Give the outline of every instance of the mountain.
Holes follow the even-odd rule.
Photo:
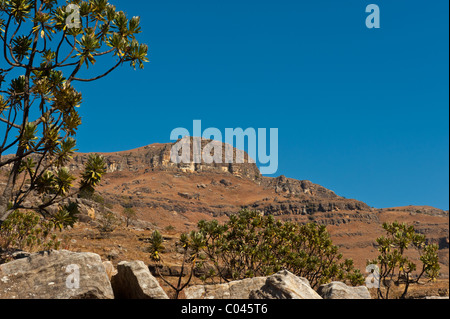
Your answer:
[[[173,242],[179,233],[195,229],[198,221],[203,219],[225,221],[227,217],[245,207],[286,220],[304,223],[313,222],[326,225],[334,243],[340,247],[345,258],[354,258],[356,266],[364,272],[367,259],[373,259],[377,254],[375,239],[383,234],[382,223],[397,221],[413,224],[418,232],[425,234],[430,242],[438,244],[443,277],[448,277],[449,228],[448,212],[428,206],[413,206],[379,209],[370,207],[361,201],[345,198],[324,187],[309,181],[302,181],[282,176],[275,178],[262,176],[257,166],[246,156],[243,164],[213,164],[199,163],[173,164],[169,158],[173,144],[153,144],[133,150],[103,154],[107,164],[107,173],[97,190],[98,195],[94,200],[76,199],[82,206],[84,223],[65,233],[73,240],[66,245],[75,250],[95,252],[106,256],[120,254],[123,260],[127,259],[146,260],[145,241],[154,229],[160,229],[165,235],[166,240]],[[124,207],[132,207],[137,213],[138,220],[133,222],[132,228],[116,232],[100,243],[94,229],[96,219],[105,209],[120,214]],[[70,170],[79,171],[87,160],[89,154],[77,153],[69,165]],[[176,249],[173,247],[173,258],[169,259],[176,265]],[[202,145],[211,142],[203,139]]]

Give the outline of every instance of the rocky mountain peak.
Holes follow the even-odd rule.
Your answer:
[[[256,180],[260,178],[261,174],[256,164],[249,161],[248,154],[244,152],[244,163],[226,163],[224,158],[226,144],[222,144],[222,151],[223,161],[219,163],[206,164],[203,159],[198,163],[191,162],[185,163],[174,163],[171,159],[171,151],[176,142],[175,143],[159,144],[154,144],[142,147],[134,150],[110,153],[102,153],[106,161],[108,173],[118,172],[131,172],[144,171],[142,172],[157,171],[175,172],[186,173],[204,172],[221,173],[229,173],[235,176]],[[87,160],[89,154],[84,154],[80,153],[75,156],[69,167],[73,170],[77,170],[82,169],[83,165]],[[202,139],[201,143],[203,147],[213,141]],[[242,152],[234,148],[233,151],[235,159],[237,152]],[[191,147],[191,156],[193,151],[193,147]]]

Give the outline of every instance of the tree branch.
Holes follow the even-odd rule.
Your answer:
[[[86,82],[90,82],[95,81],[104,77],[111,73],[113,71],[121,65],[124,61],[124,60],[122,57],[117,64],[105,73],[99,76],[89,79],[85,79],[77,78],[73,77],[72,79],[75,81]]]

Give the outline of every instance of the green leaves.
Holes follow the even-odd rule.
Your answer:
[[[424,247],[423,253],[420,257],[420,260],[423,264],[423,269],[426,274],[431,280],[435,280],[439,275],[440,271],[439,258],[438,254],[439,246],[435,244],[431,244]]]
[[[25,22],[26,19],[30,18],[30,14],[32,9],[34,9],[34,5],[35,1],[33,0],[8,0],[4,2],[6,9],[11,15],[15,20],[17,23],[21,22]]]
[[[144,63],[149,61],[147,57],[148,51],[148,46],[143,44],[139,44],[136,40],[133,40],[129,48],[128,54],[125,60],[125,61],[129,61],[131,66],[135,69],[138,64],[140,69],[144,69]]]
[[[330,281],[334,279],[347,280],[352,284],[361,284],[364,280],[359,270],[355,270],[351,260],[346,260],[341,263],[342,255],[338,253],[338,247],[333,245],[325,226],[314,224],[301,225],[294,223],[277,221],[271,216],[264,216],[257,212],[245,209],[230,217],[229,221],[222,225],[215,221],[199,221],[198,227],[204,241],[202,250],[216,266],[218,271],[226,280],[229,275],[233,280],[259,276],[267,276],[277,272],[282,269],[287,269],[293,273],[307,278],[313,287]],[[220,267],[225,267],[226,271],[221,273]]]
[[[74,184],[72,184],[76,179],[70,172],[67,168],[61,168],[57,173],[55,180],[56,185],[58,189],[58,192],[62,195],[66,195]]]
[[[116,13],[112,22],[113,22],[114,30],[118,30],[117,31],[123,38],[125,38],[129,35],[128,24],[128,20],[125,13],[122,11],[120,11]]]
[[[60,167],[62,166],[72,159],[72,157],[76,150],[75,148],[76,146],[76,140],[71,137],[68,137],[68,138],[60,143],[59,144],[57,148],[56,155],[57,160],[56,163],[57,166]]]
[[[47,221],[39,217],[40,216],[33,212],[25,212],[15,211],[0,225],[0,248],[8,249],[9,248],[14,248],[31,252],[35,250],[41,250],[58,249],[61,242],[57,239],[55,235],[51,235],[52,230],[56,228],[55,220]]]
[[[73,112],[75,108],[79,107],[82,101],[82,94],[76,91],[73,86],[69,85],[66,81],[62,86],[55,87],[53,101],[53,107],[58,110],[63,114],[67,114]]]
[[[0,19],[0,36],[3,37],[3,33],[5,32],[5,21],[4,19]],[[0,10],[2,10],[1,7],[2,9],[1,1],[0,3]]]
[[[72,214],[66,207],[53,214],[47,213],[47,208],[81,192],[92,195],[106,171],[104,160],[100,155],[91,155],[79,179],[79,187],[73,187],[77,180],[66,167],[76,150],[76,133],[82,122],[78,109],[83,101],[81,92],[76,89],[76,82],[92,82],[104,77],[125,63],[130,63],[133,68],[143,68],[147,60],[148,47],[138,41],[136,36],[141,33],[140,17],[128,18],[124,11],[119,11],[106,0],[70,0],[66,1],[50,0],[37,1],[31,0],[0,0],[0,40],[4,49],[4,62],[0,69],[0,112],[4,144],[0,150],[0,168],[12,167],[10,183],[3,195],[5,199],[2,204],[10,202],[8,209],[0,206],[0,220],[5,219],[11,211],[24,208],[28,196],[37,192],[40,197],[33,198],[31,207],[26,208],[37,212],[48,218],[55,217],[55,225],[71,225]],[[13,150],[16,154],[6,159],[2,155]],[[82,78],[78,73],[82,73],[88,78]]]
[[[52,38],[52,34],[57,32],[56,31],[52,26],[53,22],[51,13],[47,13],[40,11],[38,11],[33,19],[32,19],[35,25],[32,30],[33,33],[37,33],[40,32],[40,36],[42,39],[47,38],[51,40]]]
[[[161,259],[161,253],[163,253],[165,249],[164,245],[163,244],[163,238],[160,232],[156,230],[152,233],[152,234],[149,241],[150,245],[148,249],[148,250],[150,254],[150,258],[154,261],[159,262]]]
[[[14,54],[17,61],[21,62],[24,58],[28,56],[31,50],[31,47],[32,41],[31,37],[23,36],[19,36],[14,39],[13,40],[12,44],[13,42],[12,50]]]
[[[79,53],[75,55],[80,57],[80,65],[85,63],[88,68],[90,62],[93,66],[97,60],[94,57],[94,52],[101,47],[101,43],[97,38],[95,32],[91,28],[86,28],[84,34],[81,39],[76,41],[80,46]]]
[[[25,148],[23,149],[29,150],[35,147],[36,141],[38,140],[37,133],[37,126],[33,124],[29,123],[24,127],[22,131],[22,135],[20,137],[20,147]]]
[[[426,237],[422,234],[416,233],[414,227],[404,223],[394,222],[392,223],[384,223],[383,228],[386,232],[386,236],[380,236],[377,240],[379,254],[377,259],[367,261],[367,265],[378,265],[380,269],[380,281],[382,285],[378,290],[378,298],[388,299],[391,295],[391,286],[387,282],[394,281],[397,286],[401,283],[405,284],[402,292],[399,298],[405,298],[407,294],[410,283],[417,283],[424,274],[428,276],[433,281],[439,274],[440,267],[437,253],[438,245],[426,245]],[[411,258],[411,254],[406,252],[412,248],[417,251],[422,264],[422,268],[413,280],[412,274],[418,270],[417,265]]]
[[[58,229],[61,231],[66,228],[69,227],[73,227],[74,225],[78,220],[77,215],[79,214],[78,205],[75,203],[70,202],[69,204],[62,206],[54,216],[53,215],[52,222],[54,225],[54,229]]]
[[[36,190],[41,194],[49,194],[57,192],[56,189],[56,181],[55,176],[53,172],[47,170],[47,171],[43,172],[37,180],[36,183]]]
[[[25,160],[22,161],[19,171],[21,172],[25,172],[26,171],[30,173],[31,174],[33,174],[35,171],[36,164],[34,160],[30,157]]]
[[[97,154],[90,154],[83,173],[81,177],[82,178],[81,183],[81,189],[85,188],[92,189],[97,186],[100,182],[102,177],[106,172],[106,164],[103,157]]]
[[[136,16],[130,20],[128,30],[129,30],[128,34],[131,35],[133,35],[141,33],[140,22],[140,17]]]
[[[12,80],[10,84],[10,88],[8,89],[8,93],[10,96],[10,102],[11,106],[15,106],[20,105],[20,104],[23,99],[25,93],[26,87],[25,76],[19,76],[19,77]]]

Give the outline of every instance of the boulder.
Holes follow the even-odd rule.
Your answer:
[[[324,299],[371,299],[370,292],[366,286],[351,287],[341,282],[332,282],[325,285],[321,285],[318,290],[318,292],[322,297]]]
[[[283,270],[267,278],[264,285],[260,288],[251,292],[249,297],[252,299],[321,299],[323,298],[312,289],[308,280],[297,276],[286,270]]]
[[[254,277],[256,278],[251,278],[237,281],[233,281],[228,283],[212,285],[206,285],[192,286],[185,289],[184,292],[187,299],[248,299],[251,292],[260,288],[264,285],[266,281],[266,277]]]
[[[310,286],[309,282],[306,279],[298,277],[287,271],[282,271],[274,275],[267,277],[257,277],[215,285],[208,285],[192,286],[185,289],[185,295],[187,299],[322,299]]]
[[[4,264],[0,266],[0,299],[113,299],[114,297],[112,288],[101,259],[99,255],[91,253],[76,253],[64,250],[60,251],[55,250],[32,254],[27,257]]]
[[[128,262],[124,261],[117,264],[117,274],[112,277],[111,282],[114,293],[116,299],[169,299],[167,295],[161,287],[155,277],[153,277],[144,262],[140,261],[134,261]]]

